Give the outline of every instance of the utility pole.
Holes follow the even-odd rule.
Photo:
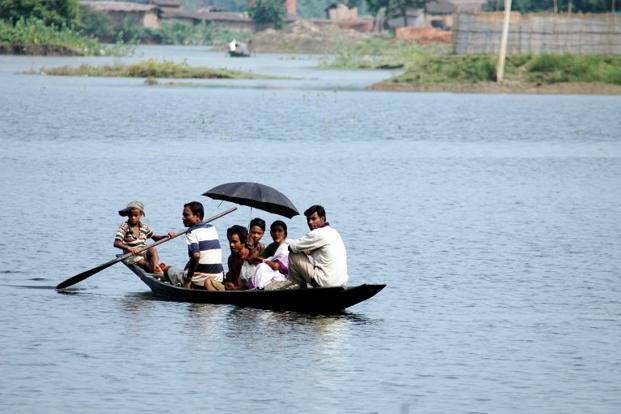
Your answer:
[[[502,83],[504,76],[504,70],[506,57],[506,53],[508,37],[510,17],[511,14],[512,0],[504,0],[504,17],[502,33],[500,45],[499,56],[498,60],[496,77],[497,83]]]

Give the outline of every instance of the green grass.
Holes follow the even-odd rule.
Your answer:
[[[341,47],[335,55],[326,59],[321,63],[321,67],[325,68],[340,69],[376,69],[405,67],[412,62],[430,55],[441,56],[448,54],[451,48],[446,45],[420,45],[415,43],[398,41],[389,36],[374,36],[359,42]]]
[[[604,55],[593,55],[589,56],[573,55],[541,54],[543,55],[520,55],[508,57],[505,66],[505,80],[543,84],[550,84],[571,82],[600,83],[621,85],[621,57]],[[430,84],[437,83],[469,83],[492,82],[496,81],[496,73],[497,57],[488,55],[448,55],[444,56],[428,56],[410,61],[403,74],[392,79],[392,83]]]
[[[594,82],[607,83],[621,85],[621,56],[597,55],[572,55],[568,54],[558,55],[552,55],[548,54],[544,55],[533,56],[529,64],[529,70],[526,78],[532,82],[549,83],[574,82]]]
[[[27,72],[31,74],[43,74],[57,76],[83,76],[108,77],[164,78],[183,79],[248,79],[267,78],[269,77],[257,75],[250,73],[225,69],[216,69],[204,67],[192,67],[185,63],[177,63],[170,61],[157,62],[154,58],[128,65],[107,65],[103,66],[83,65],[76,67],[43,68],[39,70]]]
[[[325,68],[359,69],[403,68],[404,73],[390,80],[393,83],[430,84],[449,83],[474,84],[484,82],[495,82],[496,76],[497,57],[493,55],[457,55],[450,53],[449,46],[443,45],[421,45],[399,41],[387,36],[374,36],[364,41],[344,47],[334,56],[324,60],[320,65]],[[508,57],[505,66],[505,80],[543,84],[571,82],[600,83],[621,85],[621,56],[596,55],[543,54],[541,55],[513,55]]]

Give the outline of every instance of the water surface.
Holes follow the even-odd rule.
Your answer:
[[[284,412],[333,413],[457,412],[617,413],[621,408],[621,304],[619,286],[621,267],[621,97],[605,96],[474,95],[370,92],[362,88],[391,74],[315,70],[316,57],[273,55],[237,60],[199,48],[146,47],[127,61],[150,57],[288,76],[296,79],[204,83],[210,87],[148,87],[139,79],[63,78],[17,74],[28,68],[90,62],[114,62],[116,58],[0,57],[0,248],[0,327],[0,411],[13,412]],[[301,210],[316,202],[325,205],[329,221],[344,237],[349,253],[350,284],[387,283],[388,287],[377,296],[340,315],[327,316],[159,301],[122,265],[113,266],[61,294],[52,289],[58,282],[114,257],[113,236],[122,219],[115,212],[135,198],[146,202],[146,221],[160,233],[181,228],[181,205],[192,200],[203,201],[209,216],[228,207],[200,195],[220,182],[258,180],[282,190]],[[215,222],[223,242],[226,228],[259,215],[271,223],[277,216],[244,208]],[[160,247],[164,261],[181,265],[186,258],[182,239]],[[287,220],[290,236],[299,237],[307,230],[303,219]]]

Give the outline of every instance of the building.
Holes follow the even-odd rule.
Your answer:
[[[144,27],[153,28],[158,28],[160,25],[160,8],[152,4],[142,4],[129,2],[113,1],[81,1],[80,4],[88,7],[94,10],[107,13],[111,18],[113,25],[119,27],[123,26],[124,20],[129,16],[135,17],[139,24]]]

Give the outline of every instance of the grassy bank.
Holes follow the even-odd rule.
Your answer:
[[[94,55],[98,56],[109,55],[120,55],[127,54],[131,50],[121,45],[111,48],[105,47],[94,38],[85,36],[70,29],[47,26],[40,20],[36,19],[18,20],[15,25],[0,20],[0,53],[5,54],[56,55],[72,55],[77,56]]]
[[[106,65],[102,66],[84,65],[77,67],[71,67],[67,66],[56,68],[44,68],[34,71],[27,72],[31,74],[41,74],[57,76],[83,76],[106,77],[162,78],[181,79],[249,79],[268,78],[268,77],[245,72],[222,69],[218,69],[203,67],[192,67],[185,63],[177,63],[169,61],[158,62],[154,59],[147,60],[128,65]]]
[[[391,69],[404,68],[416,60],[428,56],[444,56],[450,53],[450,46],[446,45],[421,45],[410,42],[403,42],[395,39],[389,36],[373,36],[358,42],[348,45],[342,47],[332,56],[323,60],[320,67],[335,69]]]
[[[402,74],[374,86],[373,89],[425,90],[460,91],[507,92],[538,89],[546,92],[589,93],[619,93],[621,89],[621,56],[553,54],[509,56],[506,61],[504,86],[495,86],[497,57],[490,55],[456,55],[451,53],[448,46],[421,45],[401,42],[387,37],[374,37],[341,49],[335,56],[324,61],[321,67],[328,68],[357,69],[404,69]]]
[[[523,82],[539,84],[572,83],[588,83],[592,82],[608,84],[621,85],[621,57],[604,55],[587,56],[563,54],[543,54],[541,55],[526,55],[508,56],[505,67],[505,79],[509,82]],[[445,56],[422,56],[411,61],[403,74],[390,80],[393,83],[431,84],[436,83],[468,83],[491,82],[496,81],[496,70],[497,60],[496,56],[480,55],[447,55]]]

